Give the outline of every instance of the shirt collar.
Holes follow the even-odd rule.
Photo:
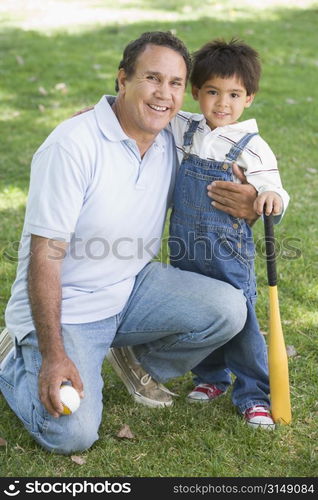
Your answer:
[[[95,104],[94,110],[97,122],[98,125],[104,136],[109,140],[113,142],[128,141],[132,141],[133,139],[126,135],[121,126],[116,116],[111,107],[117,97],[109,95],[104,95],[96,105]],[[156,137],[153,144],[156,144],[160,149],[164,149],[165,142],[164,137],[164,133],[162,130]]]
[[[229,131],[249,133],[253,133],[258,132],[258,128],[256,120],[254,118],[235,123],[233,124],[227,125],[223,127],[219,127],[211,131],[210,127],[207,125],[206,120],[202,114],[201,117],[201,124],[205,130],[209,129],[207,130],[213,133],[217,133]],[[200,115],[195,115],[195,120],[197,120],[197,116],[199,117]]]
[[[115,142],[119,142],[125,140],[129,140],[129,137],[124,133],[116,116],[111,107],[115,100],[115,96],[110,96],[104,95],[96,105],[95,104],[94,110],[97,122],[98,125],[104,136],[109,140]]]

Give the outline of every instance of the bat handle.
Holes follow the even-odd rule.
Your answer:
[[[266,215],[264,212],[264,222],[265,236],[266,256],[267,270],[268,286],[276,286],[277,282],[276,262],[275,245],[275,241],[273,223],[273,215]]]

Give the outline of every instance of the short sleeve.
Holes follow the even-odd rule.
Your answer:
[[[83,165],[78,164],[66,149],[58,143],[54,143],[36,153],[32,161],[29,192],[26,213],[24,230],[31,233],[48,238],[69,241],[74,230],[84,201],[89,179],[88,173]]]

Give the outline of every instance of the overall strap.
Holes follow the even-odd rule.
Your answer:
[[[183,138],[183,146],[186,152],[188,153],[191,148],[193,140],[193,137],[198,127],[200,122],[199,121],[190,119],[188,127],[185,132]]]
[[[256,135],[258,135],[258,131],[254,133],[248,133],[241,138],[237,143],[232,146],[230,150],[226,155],[226,159],[231,162],[232,162],[236,161],[246,147],[250,140]]]

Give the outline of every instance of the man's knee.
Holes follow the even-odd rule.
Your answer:
[[[209,325],[213,325],[218,330],[222,330],[224,337],[224,339],[229,340],[242,330],[245,324],[247,316],[247,312],[246,299],[242,290],[237,289],[226,283],[222,283],[218,282],[213,294],[213,279],[209,285],[211,289],[210,293],[206,294],[207,290],[197,298],[200,301],[203,312],[201,319],[206,324],[200,326],[203,329],[208,329]]]
[[[224,319],[228,324],[229,339],[233,337],[237,334],[243,329],[246,322],[247,316],[247,312],[246,299],[242,291],[232,287],[231,296],[227,302],[224,306],[222,312]]]
[[[98,425],[93,423],[92,421],[84,418],[78,418],[75,414],[70,416],[61,416],[52,428],[49,427],[46,432],[34,436],[40,445],[49,451],[60,454],[67,455],[76,452],[81,452],[90,448],[98,438]]]

